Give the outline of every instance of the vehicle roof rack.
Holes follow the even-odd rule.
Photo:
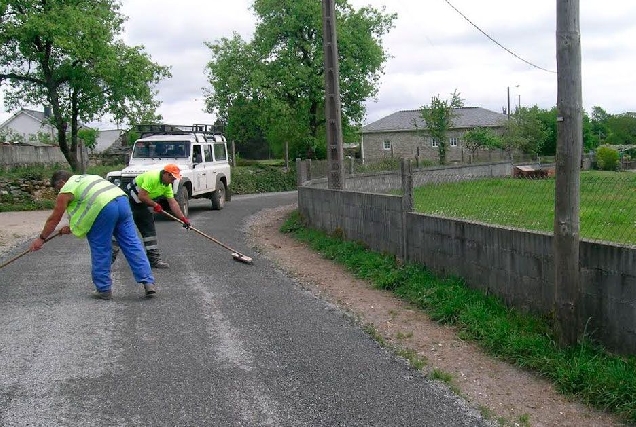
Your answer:
[[[135,126],[131,129],[141,134],[141,138],[154,135],[182,135],[187,134],[200,133],[207,137],[215,135],[223,135],[224,126],[208,124],[179,125],[161,124],[140,124]]]

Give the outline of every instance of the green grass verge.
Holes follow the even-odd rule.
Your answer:
[[[281,231],[292,235],[329,259],[343,265],[358,278],[368,280],[378,288],[390,290],[397,296],[417,306],[438,322],[455,326],[462,338],[476,342],[492,355],[550,379],[558,390],[596,408],[617,414],[629,422],[636,422],[636,358],[615,356],[590,341],[568,348],[559,348],[552,333],[552,326],[549,319],[529,315],[507,307],[497,298],[469,288],[458,278],[438,278],[422,266],[413,264],[401,265],[391,256],[370,251],[363,245],[305,227],[299,214],[296,210],[283,224]]]

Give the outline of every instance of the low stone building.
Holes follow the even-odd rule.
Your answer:
[[[426,124],[421,115],[421,109],[399,111],[380,119],[363,127],[361,133],[362,138],[361,149],[361,155],[365,161],[379,160],[386,157],[396,157],[400,158],[417,157],[435,162],[439,161],[438,144],[428,134]],[[469,150],[464,148],[462,137],[465,132],[476,127],[490,128],[495,132],[501,134],[507,121],[506,115],[479,107],[463,107],[454,110],[452,125],[447,134],[447,146],[446,159],[448,163],[459,162],[467,162],[470,154]],[[479,151],[476,157],[491,161],[502,159],[505,154],[498,150]]]

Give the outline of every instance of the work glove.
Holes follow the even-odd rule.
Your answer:
[[[162,206],[158,203],[156,203],[153,207],[154,212],[159,213],[163,212],[163,210]]]
[[[189,220],[184,216],[180,218],[180,219],[183,224],[182,224],[184,228],[188,230],[191,228],[191,224]]]

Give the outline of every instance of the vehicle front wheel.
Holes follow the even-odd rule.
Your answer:
[[[226,191],[224,183],[220,183],[219,187],[213,192],[211,196],[212,208],[214,210],[222,210],[225,205],[226,195]]]
[[[188,193],[187,189],[185,186],[181,186],[177,193],[176,200],[184,216],[188,217],[189,212],[189,208]]]

